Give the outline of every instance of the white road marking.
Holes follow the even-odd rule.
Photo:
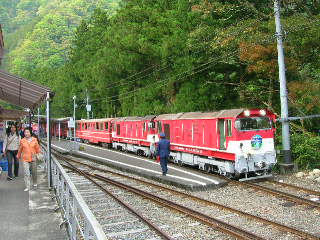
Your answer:
[[[79,144],[94,148],[101,150],[113,152],[118,154],[130,157],[137,159],[141,161],[143,161],[154,164],[159,165],[159,163],[149,161],[138,157],[123,153],[108,149],[106,149],[99,147],[89,145],[87,144],[81,143]],[[170,166],[170,169],[173,169],[180,172],[193,176],[206,180],[215,184],[219,184],[219,182],[213,179],[208,178],[200,175],[198,175],[194,173],[188,172],[174,167]]]
[[[93,157],[97,158],[111,162],[122,165],[127,166],[141,170],[142,170],[153,173],[158,174],[160,173],[157,171],[151,170],[149,169],[136,166],[124,163],[112,160],[107,158],[101,157],[94,155],[82,152],[80,153],[82,154]],[[206,183],[195,180],[185,178],[177,176],[171,175],[172,174],[167,174],[167,176],[178,179],[195,183],[202,185],[206,185]],[[52,144],[50,144],[57,148],[64,150],[67,150]]]

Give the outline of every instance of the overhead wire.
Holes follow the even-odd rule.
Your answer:
[[[144,89],[145,89],[155,86],[153,85],[157,85],[156,88],[165,86],[166,85],[170,83],[171,82],[164,82],[166,81],[177,77],[179,78],[174,81],[176,82],[180,81],[180,80],[206,70],[211,67],[211,63],[218,59],[214,58],[207,62],[197,67],[187,71],[178,74],[174,76],[170,77],[160,80],[148,85],[141,88],[138,88],[128,92],[124,93],[118,94],[104,98],[92,100],[91,102],[103,101],[114,102],[119,101],[119,99],[123,99],[135,97],[135,93]],[[299,29],[299,28],[290,29],[287,33],[294,32],[302,30],[306,28],[312,24],[319,21],[316,21],[309,23],[308,26]],[[270,40],[275,38],[275,36],[271,36],[273,37],[268,38],[269,40],[264,40],[260,42],[265,44],[271,41]],[[141,76],[137,79],[132,80],[132,81],[136,81],[146,76]],[[224,57],[229,57],[236,54],[231,54],[228,56],[221,56]],[[254,24],[261,21],[262,20],[259,20],[254,22]],[[233,34],[232,34],[228,36],[236,35],[233,31]],[[133,75],[133,76],[137,76],[140,72],[138,73]],[[146,75],[147,76],[154,73],[155,72],[153,72]],[[191,74],[186,75],[184,75],[188,73],[191,72]],[[159,84],[159,83],[163,83],[164,84]],[[147,71],[146,69],[144,72]],[[172,56],[175,57],[177,56]],[[208,65],[210,66],[205,66]]]
[[[165,81],[178,77],[179,78],[174,81],[177,82],[180,80],[193,75],[197,73],[202,72],[212,66],[208,64],[214,63],[212,62],[220,63],[219,60],[221,60],[227,57],[236,56],[236,53],[233,52],[225,56],[221,56],[213,58],[210,58],[210,60],[190,70],[185,71],[176,75],[160,80],[156,81],[155,82],[141,88],[138,88],[129,92],[124,93],[115,95],[110,97],[103,98],[97,101],[105,100],[103,101],[113,102],[118,101],[118,99],[119,98],[124,99],[133,97],[135,93],[144,89],[150,88],[156,85],[155,88],[162,87],[170,83]],[[270,36],[269,41],[274,40],[273,36],[272,39]],[[207,65],[209,65],[208,67],[202,68],[203,67]],[[160,84],[158,83],[164,83],[162,85],[158,85]],[[190,74],[186,74],[190,72],[192,73]],[[181,75],[185,75],[186,76],[181,76]],[[196,72],[192,72],[195,71],[196,69]],[[162,82],[167,82],[165,83]],[[113,98],[118,98],[116,99]]]
[[[161,82],[165,81],[174,77],[177,77],[183,74],[194,71],[194,70],[198,69],[198,68],[206,65],[209,64],[214,61],[218,59],[215,58],[210,58],[212,59],[207,62],[194,69],[189,70],[179,74],[172,77],[167,78],[162,80],[157,81],[144,87],[133,90],[129,92],[124,93],[115,95],[109,97],[98,99],[91,100],[90,102],[95,102],[103,100],[108,100],[112,102],[118,100],[112,100],[114,98],[118,98],[124,95],[126,95],[134,93],[141,90],[142,89],[148,88],[152,85],[157,84],[160,82]],[[238,34],[244,30],[242,29],[241,29],[236,32],[234,32],[226,37],[234,36]],[[245,27],[248,28],[249,26],[253,26],[258,23],[262,21],[262,19],[259,19],[255,21],[248,26]],[[112,87],[116,87],[120,85],[116,85]],[[137,79],[141,79],[143,77],[141,77]],[[151,73],[146,76],[152,74],[154,73]],[[127,98],[128,98],[128,96],[124,97]],[[136,79],[132,80],[135,81]],[[271,15],[270,13],[269,16]],[[165,68],[167,68],[166,66]],[[123,99],[122,97],[121,99]],[[110,98],[111,100],[109,100]]]
[[[235,56],[235,54],[229,54],[229,55],[216,58],[211,58],[210,61],[207,62],[201,65],[200,66],[184,72],[180,74],[158,81],[155,82],[144,87],[136,89],[132,91],[121,94],[120,94],[105,98],[102,99],[111,102],[118,101],[118,99],[113,100],[113,98],[119,98],[123,99],[135,97],[131,95],[141,90],[152,87],[153,85],[158,84],[165,81],[175,77],[177,77],[183,74],[197,70],[195,73],[198,73],[203,71],[209,68],[210,67],[206,67],[202,69],[198,70],[198,68],[202,67],[222,58],[227,57]],[[267,44],[265,43],[270,43],[273,39],[274,41],[275,36],[272,36],[268,38],[261,41],[260,43]],[[178,81],[189,76],[194,75],[194,73],[188,75],[183,77],[179,77],[176,81]],[[302,30],[304,27],[300,29],[295,28],[295,30],[293,31],[289,31],[288,33]],[[161,85],[155,86],[158,88],[159,86],[161,87],[166,85],[169,83],[165,83]],[[126,95],[125,97],[120,97],[123,96]],[[255,44],[260,44],[258,43],[257,43]]]
[[[144,78],[162,70],[169,68],[171,66],[167,66],[161,67],[158,66],[160,65],[154,65],[152,66],[147,68],[126,78],[118,80],[118,84],[113,84],[108,87],[117,87],[126,85],[130,84],[130,83]],[[244,29],[247,28],[251,27],[265,19],[260,18],[258,19],[246,26],[245,26],[237,31],[232,33],[230,35],[224,36],[227,38],[234,36],[243,32]],[[158,69],[157,69],[150,73],[139,77],[137,79],[129,80],[131,81],[126,81],[127,80],[131,79],[131,78],[140,74],[141,73],[145,72],[150,69],[157,68],[155,67],[159,67]],[[208,46],[206,46],[202,49],[196,52],[191,53],[193,54],[196,54],[208,48]],[[233,27],[237,25],[239,21],[238,21],[233,24],[232,24],[227,28]],[[172,56],[165,59],[167,61],[175,57],[180,57],[178,56]],[[240,23],[243,20],[248,20],[248,18],[244,18],[240,19]],[[274,14],[272,13],[271,13],[267,16],[269,17]],[[189,56],[187,55],[181,55],[184,56]],[[125,81],[127,82],[122,82],[120,81]]]

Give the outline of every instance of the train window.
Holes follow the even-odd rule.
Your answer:
[[[102,121],[100,124],[100,130],[104,130],[104,126],[103,128],[104,123]]]
[[[120,135],[120,124],[118,124],[116,125],[117,131],[117,135]]]
[[[108,122],[106,122],[104,123],[105,129],[106,130],[110,129],[108,128],[109,126],[108,127]]]
[[[230,137],[232,136],[232,120],[228,119],[230,120],[227,120],[227,136]]]
[[[270,120],[268,117],[254,117],[250,118],[245,118],[237,119],[236,122],[236,128],[241,131],[259,130],[266,129],[271,129],[272,127]]]
[[[155,127],[155,122],[154,121],[150,121],[148,124],[148,127],[152,129],[156,128]]]
[[[205,145],[205,127],[203,123],[202,128],[202,133],[203,145]]]
[[[87,123],[84,123],[84,129],[87,130]]]
[[[158,127],[158,133],[161,133],[162,131],[162,123],[160,121],[157,123]]]
[[[101,129],[99,127],[99,123],[97,123],[99,122],[95,123],[95,129],[97,130]]]
[[[184,141],[184,124],[182,124],[182,131],[181,129],[182,133],[182,141]]]

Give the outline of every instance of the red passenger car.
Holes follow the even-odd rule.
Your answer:
[[[76,121],[76,137],[80,139],[84,142],[87,143],[95,143],[100,144],[104,147],[111,147],[112,143],[112,132],[111,134],[112,128],[112,118],[106,118],[104,119],[100,119],[80,120]]]
[[[69,122],[70,118],[59,118],[61,119],[56,119],[54,122],[55,131],[55,135],[54,136],[66,139],[66,138],[70,137],[68,125],[68,120]]]
[[[150,156],[150,144],[159,140],[153,137],[155,134],[155,129],[151,126],[155,126],[154,125],[153,121],[156,116],[152,115],[153,116],[139,117],[131,117],[117,118],[112,121],[113,125],[112,136],[113,148],[121,150],[134,152],[140,155],[145,155]]]

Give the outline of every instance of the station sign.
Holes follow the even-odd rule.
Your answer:
[[[69,122],[68,120],[68,128],[75,128],[75,122],[73,118],[70,118]]]

